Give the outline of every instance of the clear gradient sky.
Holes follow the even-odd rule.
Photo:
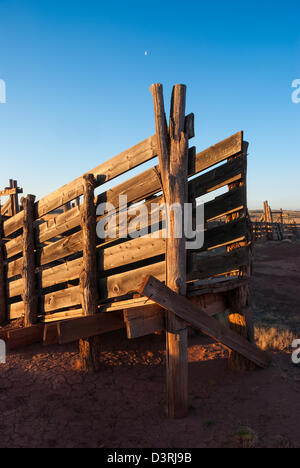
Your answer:
[[[199,151],[242,129],[249,143],[249,208],[259,208],[266,198],[273,209],[300,209],[300,104],[291,103],[292,81],[300,77],[300,1],[195,1],[107,2],[88,0],[0,0],[0,79],[5,80],[7,88],[7,104],[0,104],[0,188],[6,186],[9,178],[18,179],[25,192],[43,196],[125,149],[154,133],[153,105],[149,87],[153,82],[163,82],[167,104],[173,83],[187,84],[187,112],[194,111],[196,118],[196,137],[193,141]]]

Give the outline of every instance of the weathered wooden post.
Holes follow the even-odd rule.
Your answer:
[[[92,315],[96,314],[98,301],[97,274],[96,237],[96,209],[94,201],[94,191],[96,180],[92,174],[88,174],[83,177],[84,195],[81,216],[82,237],[83,247],[83,256],[82,269],[80,277],[81,302],[84,315]],[[81,367],[83,370],[92,372],[99,370],[100,364],[100,338],[98,334],[97,336],[79,340],[79,344]]]
[[[283,210],[284,209],[280,208],[280,209],[279,221],[282,227],[283,224]]]
[[[4,251],[3,228],[3,219],[1,215],[0,216],[0,325],[1,325],[6,321],[7,317],[7,307],[6,286],[6,275],[4,259]]]
[[[184,204],[187,199],[188,144],[188,140],[185,128],[185,115],[186,85],[175,85],[173,89],[170,116],[170,125],[168,131],[165,114],[163,95],[163,88],[161,84],[153,84],[150,89],[153,97],[158,152],[162,185],[166,208],[167,237],[166,250],[166,285],[174,291],[182,295],[186,295],[186,260],[185,239],[183,225],[183,216]],[[169,417],[179,418],[186,416],[188,409],[188,367],[187,344],[187,323],[179,319],[171,312],[167,312],[166,326],[167,368],[167,413]],[[181,220],[172,208],[177,203],[181,208]],[[181,237],[176,237],[176,230],[181,222]]]
[[[13,216],[19,212],[18,193],[18,185],[16,180],[10,179],[9,183],[10,187],[11,188],[15,188],[15,193],[10,196],[11,198],[11,215]]]
[[[31,326],[37,322],[38,310],[38,300],[36,290],[35,265],[35,249],[34,226],[34,206],[35,196],[31,195],[27,195],[27,197],[21,200],[24,212],[23,225],[23,261],[22,276],[24,283],[23,287],[24,315],[24,323],[25,327]]]

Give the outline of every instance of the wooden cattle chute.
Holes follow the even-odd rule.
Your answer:
[[[1,223],[0,250],[0,323],[22,318],[27,328],[0,332],[0,336],[11,342],[11,347],[43,340],[46,344],[58,342],[65,343],[80,340],[82,364],[88,369],[97,367],[97,357],[101,344],[99,334],[126,327],[128,338],[134,338],[165,329],[167,338],[167,390],[168,414],[173,417],[184,416],[187,411],[187,324],[197,326],[241,356],[263,367],[267,365],[269,359],[252,344],[251,321],[248,313],[249,297],[248,284],[251,260],[251,227],[248,216],[246,194],[247,143],[243,141],[243,133],[239,132],[199,153],[187,144],[194,135],[194,119],[192,114],[185,116],[185,86],[177,85],[173,88],[169,127],[166,122],[161,85],[152,85],[151,90],[154,101],[156,134],[141,142],[38,201],[31,194],[22,200],[23,210]],[[174,221],[171,215],[167,224],[157,204],[179,203],[181,207],[187,201],[193,204],[193,217],[200,197],[224,187],[225,193],[205,203],[204,215],[206,227],[202,248],[185,250],[185,238],[173,237]],[[166,314],[159,297],[147,297],[146,277],[155,277],[166,290],[161,290],[162,297],[169,294],[186,296],[191,307],[190,321],[185,301],[180,310],[170,307]],[[158,156],[158,164],[105,191],[95,194],[95,189]],[[107,215],[116,220],[117,236],[102,239],[96,237],[95,228],[97,222]],[[157,210],[157,223],[153,225],[150,216],[140,216],[136,225],[131,209],[148,208],[148,213]],[[225,312],[233,319],[228,322],[235,331],[222,327],[213,316]],[[105,201],[108,211],[103,215],[96,215],[96,207]],[[127,195],[128,210],[119,207],[119,195]],[[225,217],[227,222],[216,226],[211,222]],[[171,235],[166,240],[161,234],[167,227]],[[199,310],[199,321],[195,316],[195,310]],[[117,211],[110,211],[112,203]],[[128,222],[128,234],[124,233]],[[155,231],[154,237],[148,233]]]
[[[264,209],[262,214],[260,218],[255,219],[252,223],[253,235],[255,241],[260,240],[264,241],[268,240],[281,241],[287,239],[291,239],[291,240],[300,238],[300,224],[295,221],[289,214],[288,212],[286,213],[281,209],[278,211],[272,211],[267,201],[264,201]]]

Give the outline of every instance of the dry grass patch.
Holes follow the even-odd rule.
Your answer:
[[[294,333],[290,330],[286,328],[267,327],[259,326],[255,326],[255,339],[257,346],[263,350],[278,351],[289,351],[291,347],[292,342],[296,337]]]

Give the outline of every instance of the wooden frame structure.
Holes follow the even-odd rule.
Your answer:
[[[162,88],[159,83],[151,86],[154,103],[156,134],[141,142],[38,201],[31,194],[22,200],[23,210],[6,220],[2,219],[0,237],[0,323],[23,318],[26,329],[1,331],[0,336],[10,342],[12,347],[43,340],[47,344],[58,342],[65,343],[79,340],[83,368],[96,369],[99,363],[100,334],[125,327],[129,339],[166,329],[167,351],[167,412],[170,417],[183,417],[187,412],[187,325],[197,326],[232,350],[235,366],[240,366],[239,358],[266,367],[269,359],[251,343],[251,320],[248,313],[249,297],[248,284],[251,260],[251,227],[248,216],[246,194],[247,145],[242,131],[197,154],[194,147],[188,148],[189,141],[194,135],[194,115],[185,115],[186,88],[182,85],[173,86],[169,126],[166,121]],[[174,216],[164,216],[159,206],[164,204],[164,208],[176,203],[184,210],[184,202],[192,203],[194,217],[197,203],[204,196],[224,187],[225,193],[205,203],[204,212],[205,223],[204,244],[201,248],[186,250],[186,239],[175,237]],[[164,303],[157,297],[147,297],[144,280],[151,274],[161,286],[162,297],[170,291],[182,299],[185,309],[190,303],[192,313],[184,314],[171,306],[166,313]],[[158,164],[137,174],[107,190],[101,192],[101,185],[157,157]],[[116,220],[117,236],[100,239],[96,236],[96,224],[107,216]],[[213,315],[224,313],[232,317],[227,328],[223,329]],[[139,215],[138,224],[132,222],[132,209],[142,212],[141,207],[147,208],[147,216]],[[128,208],[124,211],[118,200],[123,193],[127,196]],[[96,207],[101,203],[106,203],[107,213],[97,216]],[[153,210],[158,210],[156,225],[151,224]],[[228,222],[216,225],[215,221],[225,216]],[[160,235],[166,228],[169,234],[166,239]],[[203,314],[210,321],[207,329]],[[195,320],[196,309],[199,313],[199,320]],[[158,235],[152,237],[150,230]],[[112,203],[115,209],[110,211]]]
[[[0,197],[6,197],[8,196],[9,198],[4,205],[0,205],[0,213],[1,215],[6,217],[10,216],[14,216],[16,214],[20,211],[20,206],[18,196],[19,194],[23,193],[23,189],[19,187],[18,186],[17,180],[10,179],[9,182],[9,187],[7,187],[3,190],[0,190]]]

